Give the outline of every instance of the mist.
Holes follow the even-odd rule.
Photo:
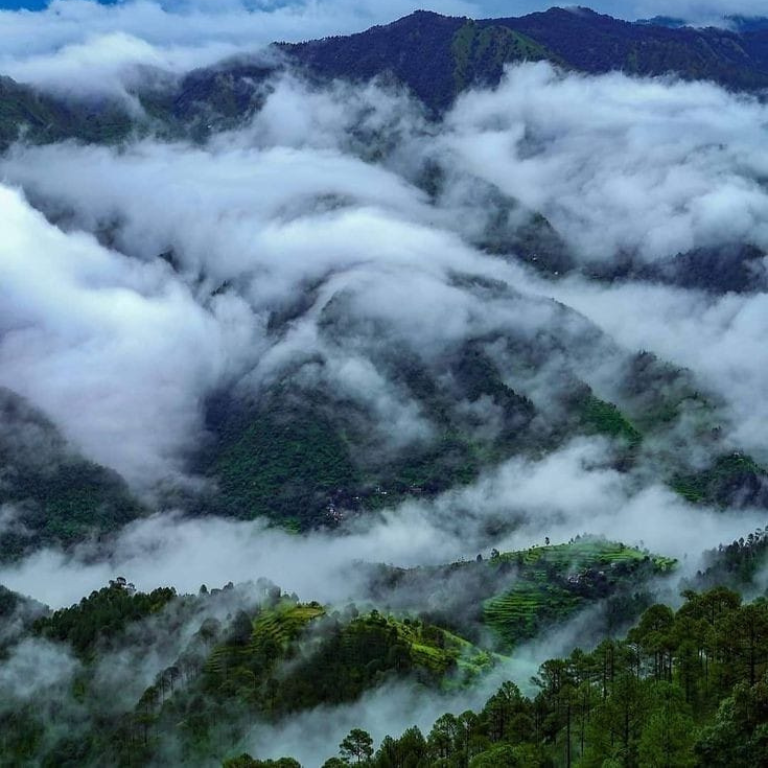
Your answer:
[[[474,3],[454,0],[415,3],[410,0],[395,0],[384,7],[376,1],[338,0],[315,2],[265,3],[236,0],[215,3],[208,0],[187,0],[181,3],[162,3],[149,0],[135,0],[115,5],[102,5],[94,0],[54,0],[39,12],[0,10],[0,71],[18,81],[33,85],[53,93],[75,97],[116,96],[130,103],[129,90],[151,71],[180,75],[236,55],[255,52],[275,41],[294,42],[362,31],[376,24],[387,23],[420,8],[457,16],[472,15],[478,10]]]
[[[6,229],[19,233],[5,243],[20,266],[5,282],[6,315],[0,381],[41,406],[85,454],[146,486],[183,465],[184,448],[201,428],[200,402],[219,387],[247,376],[251,390],[307,354],[323,354],[334,385],[392,415],[396,424],[419,423],[418,412],[376,372],[375,352],[383,340],[355,338],[331,346],[317,328],[328,308],[343,295],[354,323],[384,323],[389,333],[428,360],[458,341],[502,330],[515,335],[553,333],[583,347],[570,363],[592,386],[624,355],[646,349],[690,369],[728,402],[734,444],[760,452],[759,421],[749,418],[765,374],[755,347],[764,327],[763,294],[712,299],[690,291],[631,283],[611,288],[571,280],[552,287],[515,263],[477,251],[475,223],[486,219],[490,188],[509,206],[509,227],[540,213],[547,217],[578,263],[608,262],[618,252],[649,263],[697,248],[737,243],[766,247],[768,199],[760,182],[766,166],[763,105],[709,85],[558,74],[548,64],[514,67],[498,89],[462,96],[436,133],[407,95],[387,87],[335,85],[321,91],[290,75],[282,77],[250,125],[214,138],[204,147],[144,140],[120,150],[66,144],[15,148],[0,163],[2,178],[23,191],[4,190]],[[56,300],[45,300],[46,255],[31,252],[38,237],[48,238],[62,286],[70,285],[81,315],[62,317]],[[311,310],[278,339],[268,333],[269,316],[296,301],[309,284],[322,286]],[[457,273],[503,282],[516,300],[490,303],[451,283]],[[417,185],[419,170],[431,162],[444,169],[445,184],[434,201]],[[663,311],[661,322],[638,323],[625,315],[651,298]],[[594,322],[615,345],[590,352],[596,337],[578,317]],[[549,296],[576,310],[558,329]],[[384,157],[372,164],[360,147],[381,146]],[[730,365],[707,351],[720,340]],[[136,378],[134,387],[116,384],[126,374]],[[70,405],[80,399],[92,405],[75,413]],[[29,210],[29,201],[46,213],[47,220]],[[412,439],[429,434],[423,424]],[[171,253],[173,268],[158,255]],[[702,315],[710,331],[700,334]],[[115,295],[126,307],[116,312]],[[600,106],[584,111],[585,100]]]
[[[68,553],[44,549],[21,563],[0,567],[0,583],[56,608],[67,606],[121,574],[143,591],[171,585],[181,593],[196,593],[201,584],[218,585],[225,579],[243,583],[263,577],[304,599],[338,605],[367,598],[368,583],[357,565],[362,562],[379,562],[398,566],[437,565],[489,553],[493,547],[512,552],[543,544],[545,537],[558,544],[587,533],[619,541],[681,560],[680,577],[693,575],[701,565],[701,552],[746,535],[765,524],[765,512],[744,510],[733,516],[689,505],[663,486],[634,489],[632,480],[607,466],[606,443],[579,440],[535,464],[513,459],[465,489],[449,492],[429,502],[410,501],[371,519],[352,520],[343,531],[297,535],[269,527],[263,522],[238,522],[215,519],[191,520],[165,513],[129,526],[105,553],[96,554],[88,544]],[[502,518],[514,528],[502,537],[488,533],[489,523]]]
[[[579,259],[604,259],[627,248],[652,261],[704,243],[736,240],[764,244],[766,195],[758,182],[764,166],[762,105],[708,85],[557,74],[548,64],[514,67],[498,89],[463,96],[438,130],[426,124],[408,95],[384,86],[316,88],[291,75],[281,76],[262,110],[249,125],[198,146],[144,140],[119,150],[66,144],[41,147],[18,145],[2,160],[5,241],[0,381],[36,403],[89,458],[117,469],[140,490],[183,473],[187,447],[203,433],[201,404],[207,395],[232,380],[257,393],[280,371],[314,353],[326,359],[323,379],[377,410],[394,448],[430,438],[430,424],[376,363],[384,340],[370,336],[360,323],[384,324],[392,338],[429,360],[460,340],[499,330],[527,340],[545,334],[568,339],[575,352],[567,366],[598,389],[628,354],[645,349],[689,369],[725,401],[730,444],[764,455],[755,405],[766,378],[757,345],[765,329],[764,294],[709,298],[695,291],[637,283],[599,285],[574,276],[553,284],[516,262],[479,252],[463,222],[479,217],[486,200],[477,184],[494,185],[517,205],[514,218],[544,212]],[[546,531],[564,540],[597,523],[605,535],[645,541],[675,554],[703,549],[750,528],[751,520],[691,527],[687,506],[640,478],[585,466],[610,462],[598,443],[573,444],[535,463],[510,461],[469,487],[428,502],[408,502],[369,530],[338,539],[324,533],[317,548],[330,554],[296,557],[301,562],[376,558],[401,563],[438,562],[498,544],[481,538],[479,519],[493,515],[525,520],[505,546],[525,546]],[[37,557],[73,571],[67,595],[34,594],[59,606],[123,568],[140,584],[170,583],[189,590],[199,582],[264,575],[302,594],[314,577],[237,567],[241,524],[157,517],[124,535],[112,565],[94,565],[94,576],[80,582],[76,558],[52,553]],[[268,331],[269,316],[319,280],[322,287],[311,310],[277,337]],[[195,585],[175,574],[176,555],[200,536],[218,541]],[[251,549],[314,545],[249,523],[242,561],[255,562]],[[322,316],[343,296],[352,335],[330,340],[318,329]],[[480,276],[509,286],[500,302],[455,286],[454,274]],[[415,182],[420,165],[438,161],[446,170],[444,190],[432,200]],[[169,541],[164,556],[129,569],[145,531],[148,540]],[[375,164],[360,154],[360,131],[388,149]],[[528,383],[531,397],[547,402],[553,384],[540,375]],[[678,514],[683,545],[666,533]],[[444,520],[456,525],[460,536],[440,531]],[[658,307],[658,321],[644,311],[649,301]],[[21,588],[23,580],[5,573],[3,581]],[[343,598],[333,587],[319,597]],[[585,112],[585,98],[601,106]],[[47,571],[41,559],[29,571]],[[173,264],[157,256],[172,251]]]

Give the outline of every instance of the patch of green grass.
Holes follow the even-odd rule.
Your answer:
[[[600,399],[591,392],[578,402],[578,412],[581,423],[589,432],[603,435],[613,438],[625,440],[632,447],[639,445],[642,441],[642,435],[638,430],[615,405]]]
[[[388,626],[397,633],[398,638],[407,645],[412,660],[417,667],[422,667],[440,676],[450,675],[444,682],[448,687],[466,684],[472,678],[489,671],[496,663],[494,655],[480,649],[461,637],[441,628],[425,626],[420,622],[408,622],[391,617],[387,619]]]
[[[281,648],[285,648],[302,633],[310,623],[326,614],[326,609],[317,603],[303,604],[296,604],[292,601],[286,600],[275,608],[261,613],[253,623],[253,636],[251,646],[256,648],[267,639],[275,643]]]
[[[529,37],[517,31],[501,26],[481,26],[469,20],[454,36],[451,47],[455,63],[454,74],[455,92],[458,93],[477,82],[487,80],[490,73],[498,73],[505,63],[516,61],[528,61],[551,60],[556,58],[546,47]]]
[[[255,659],[259,659],[258,670],[263,671],[269,668],[288,652],[291,644],[298,640],[311,623],[325,615],[326,609],[316,603],[304,604],[285,598],[274,607],[264,610],[256,616],[252,623],[252,632],[249,642],[243,645],[238,643],[225,643],[218,646],[211,652],[205,666],[205,671],[212,683],[230,678],[234,675],[251,680],[250,690],[254,688],[254,668],[251,662]]]

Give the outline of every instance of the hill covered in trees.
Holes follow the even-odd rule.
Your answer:
[[[768,82],[768,38],[764,28],[744,28],[737,31],[632,23],[598,14],[586,8],[572,9],[556,8],[518,18],[474,20],[447,17],[420,11],[389,25],[346,38],[334,38],[286,47],[288,54],[319,75],[360,79],[389,73],[408,86],[430,109],[444,110],[463,89],[472,86],[497,84],[507,63],[544,60],[576,71],[595,74],[618,70],[643,76],[673,74],[689,79],[710,80],[735,89],[760,89]]]
[[[263,105],[266,79],[288,66],[298,66],[320,82],[340,78],[357,82],[380,77],[391,78],[405,86],[435,115],[442,113],[468,88],[497,85],[507,64],[544,60],[571,71],[593,74],[619,71],[642,76],[676,76],[691,80],[708,80],[735,90],[756,92],[768,86],[768,29],[762,20],[733,17],[727,28],[695,28],[664,18],[632,23],[584,9],[554,9],[521,17],[475,20],[419,11],[390,24],[353,35],[292,44],[275,43],[274,49],[285,57],[265,56],[244,57],[192,72],[175,82],[173,77],[161,78],[150,87],[137,85],[135,94],[145,113],[139,120],[116,101],[79,103],[40,93],[5,77],[0,83],[0,148],[12,143],[23,125],[31,140],[48,142],[71,138],[87,142],[121,142],[135,132],[159,132],[167,137],[187,134],[200,139],[245,120]]]
[[[355,764],[388,768],[393,765],[448,766],[701,766],[737,766],[741,768],[764,764],[768,758],[766,739],[766,665],[768,658],[768,608],[764,598],[754,603],[743,603],[737,593],[719,589],[701,594],[686,593],[685,602],[676,612],[661,604],[650,607],[622,641],[605,641],[589,654],[577,649],[569,658],[547,660],[532,681],[535,692],[526,697],[513,683],[504,683],[480,710],[442,716],[426,735],[415,727],[396,737],[386,737],[376,750],[368,733],[354,728],[340,746],[340,757],[325,761],[326,768]],[[265,765],[244,756],[225,762],[228,767]]]
[[[383,566],[367,603],[336,607],[302,602],[267,581],[209,590],[203,585],[198,595],[181,595],[165,587],[143,594],[121,576],[71,607],[51,612],[6,590],[2,612],[10,631],[2,636],[0,672],[9,684],[0,715],[5,754],[20,762],[42,760],[54,766],[78,759],[80,765],[100,764],[108,757],[113,765],[154,765],[172,753],[179,764],[202,765],[248,741],[255,723],[278,725],[314,709],[354,703],[381,686],[401,682],[438,698],[460,697],[503,671],[514,659],[515,647],[547,630],[561,626],[588,606],[604,606],[608,622],[592,633],[593,638],[622,631],[650,603],[641,586],[672,570],[675,563],[655,558],[619,544],[584,539],[567,545],[543,547],[445,567],[445,571],[389,575]],[[59,665],[65,671],[39,691],[46,705],[41,708],[14,676],[21,658]],[[450,603],[435,595],[443,610],[434,610],[426,602],[403,605],[403,594],[429,596],[430,581],[449,583],[462,600]]]
[[[423,619],[345,608],[338,611],[315,603],[303,604],[267,583],[201,591],[198,596],[181,596],[163,588],[144,596],[120,579],[74,606],[30,620],[26,630],[4,644],[1,670],[21,652],[52,653],[69,645],[73,654],[69,674],[40,691],[44,704],[19,703],[20,689],[8,688],[0,716],[5,758],[23,765],[41,760],[50,765],[100,765],[108,757],[111,765],[156,765],[172,757],[176,765],[215,765],[216,755],[223,766],[300,765],[288,756],[281,761],[255,760],[243,750],[257,724],[281,723],[313,708],[351,702],[385,680],[399,679],[455,706],[455,694],[511,663]],[[585,649],[543,662],[532,680],[504,681],[480,708],[448,712],[424,732],[415,726],[376,742],[363,728],[353,728],[340,744],[339,757],[318,756],[313,765],[450,765],[601,766],[605,765],[752,766],[765,762],[765,676],[768,671],[768,608],[764,597],[750,603],[723,587],[700,593],[687,591],[678,610],[657,603],[646,608],[624,636],[609,636]],[[163,666],[148,686],[129,678],[143,668],[124,662],[149,653]],[[126,676],[119,694],[103,685]]]

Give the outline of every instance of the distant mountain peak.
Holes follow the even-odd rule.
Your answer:
[[[444,18],[446,14],[441,14],[437,12],[430,10],[422,9],[418,9],[414,11],[408,16],[417,18]],[[403,18],[410,18],[407,16]]]
[[[454,20],[460,17],[454,17],[429,10],[419,9],[389,24],[383,25],[383,28],[392,28],[416,24],[421,25],[426,25]]]
[[[546,10],[539,13],[548,16],[572,16],[595,17],[601,16],[601,14],[586,6],[571,5],[567,6],[552,6]]]

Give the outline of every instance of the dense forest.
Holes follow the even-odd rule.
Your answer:
[[[272,722],[322,704],[355,700],[367,688],[393,675],[440,695],[463,688],[504,661],[475,648],[454,635],[421,620],[358,612],[353,606],[332,613],[318,604],[302,604],[267,583],[259,587],[260,608],[236,611],[228,625],[207,617],[177,660],[142,693],[132,711],[110,714],[98,705],[96,658],[108,655],[120,633],[176,601],[175,626],[181,631],[186,616],[218,601],[241,602],[246,593],[233,586],[179,599],[171,589],[140,595],[120,579],[73,607],[32,621],[32,635],[67,642],[85,663],[73,679],[68,707],[92,708],[88,731],[57,735],[58,727],[75,714],[29,706],[2,713],[4,764],[21,766],[47,744],[43,765],[126,765],[160,764],[172,754],[174,764],[208,764],[214,753],[236,753],[222,760],[227,768],[300,765],[290,758],[260,761],[237,751],[238,744],[246,742],[252,717]],[[648,607],[623,638],[605,638],[590,650],[575,649],[568,657],[545,661],[531,680],[505,681],[480,709],[445,713],[424,733],[415,726],[376,743],[365,730],[354,727],[325,765],[412,766],[697,766],[750,767],[767,762],[768,673],[768,600],[743,601],[737,593],[722,587],[703,592],[686,591],[677,611],[661,603]]]
[[[340,744],[339,756],[325,761],[324,768],[359,765],[389,768],[400,766],[454,766],[462,768],[577,766],[592,767],[620,766],[749,768],[768,763],[768,602],[765,598],[745,604],[736,592],[721,588],[702,593],[685,592],[683,605],[676,611],[663,604],[649,607],[623,640],[605,640],[589,653],[577,648],[568,658],[547,660],[531,682],[534,692],[525,696],[513,682],[505,682],[480,710],[441,716],[425,736],[416,726],[394,737],[388,736],[377,747],[366,731],[354,728]],[[298,765],[290,760],[261,762],[244,755],[223,762],[226,768],[251,768],[270,765]]]
[[[165,587],[143,594],[121,576],[71,607],[55,611],[4,590],[0,610],[5,626],[0,652],[6,661],[26,655],[37,663],[65,665],[67,673],[43,687],[44,707],[22,693],[22,683],[11,678],[0,713],[3,748],[7,765],[109,765],[213,764],[217,757],[227,766],[298,765],[254,760],[243,749],[257,724],[278,726],[302,714],[361,701],[368,693],[396,682],[451,706],[516,669],[516,654],[530,638],[545,637],[590,605],[595,609],[589,630],[580,629],[569,657],[545,661],[530,681],[514,672],[480,709],[446,713],[424,734],[415,726],[376,743],[364,729],[354,728],[326,765],[521,766],[753,766],[765,761],[765,677],[768,670],[768,601],[762,597],[750,602],[726,587],[683,592],[679,609],[653,603],[648,587],[659,578],[674,582],[675,562],[650,556],[619,544],[584,538],[565,545],[550,545],[410,572],[366,567],[373,602],[337,607],[303,602],[266,580],[183,595]],[[709,569],[698,573],[693,586],[721,578],[748,589],[765,561],[766,536],[763,530],[708,555]],[[408,606],[405,595],[423,595],[423,601]],[[145,672],[141,658],[153,660]],[[434,590],[434,607],[425,599]]]

